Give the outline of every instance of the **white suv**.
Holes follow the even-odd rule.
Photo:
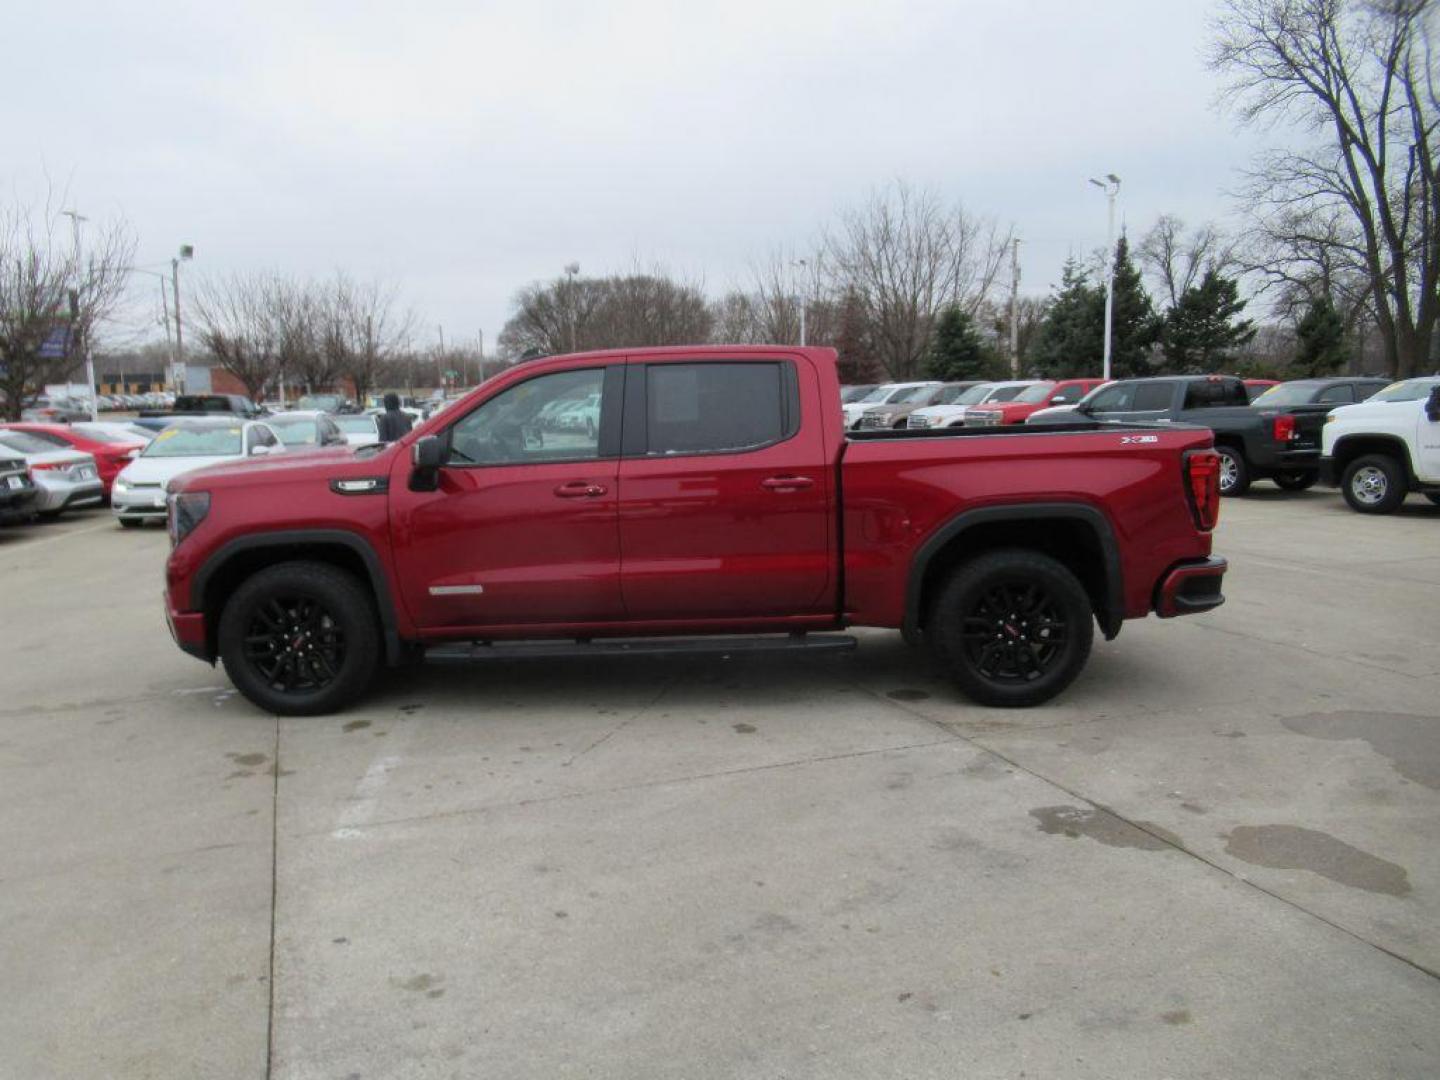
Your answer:
[[[1327,415],[1322,437],[1321,476],[1324,483],[1339,485],[1348,504],[1356,511],[1367,513],[1390,513],[1400,506],[1409,491],[1421,492],[1433,503],[1440,505],[1440,376],[1405,380],[1392,384],[1361,403],[1336,408]]]

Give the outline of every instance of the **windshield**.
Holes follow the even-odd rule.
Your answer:
[[[971,388],[962,383],[956,385],[944,387],[935,399],[934,404],[953,404]]]
[[[985,398],[985,402],[1007,402],[1015,399],[1026,387],[1021,386],[997,387],[990,395]]]
[[[863,404],[871,404],[882,403],[888,400],[891,394],[896,390],[893,386],[883,385],[874,388],[859,399],[858,403]]]
[[[934,393],[936,388],[932,386],[919,386],[906,391],[891,399],[891,403],[913,403],[927,399]]]
[[[1293,382],[1276,385],[1266,390],[1252,401],[1251,405],[1262,406],[1289,406],[1310,403],[1321,386],[1311,383]]]
[[[286,446],[313,446],[319,443],[319,425],[315,419],[308,417],[272,417],[267,418],[268,424]]]
[[[321,395],[304,395],[297,401],[296,408],[302,410],[327,411],[325,412],[336,411],[341,407],[343,400],[339,395],[319,394]]]
[[[11,430],[0,431],[0,443],[14,450],[27,454],[55,452],[57,446],[41,438],[26,432]]]
[[[1055,389],[1055,383],[1046,382],[1025,388],[1012,399],[1017,402],[1030,403],[1043,403]]]
[[[994,388],[994,384],[982,383],[965,391],[955,400],[954,404],[967,405],[981,403]]]
[[[374,417],[363,416],[341,416],[333,419],[342,432],[349,434],[378,434],[378,429]]]
[[[238,426],[176,427],[172,426],[160,432],[140,455],[146,458],[158,458],[200,456],[240,456],[242,427]]]
[[[856,402],[860,400],[875,389],[873,384],[854,386],[845,388],[842,393],[842,402],[847,404]]]
[[[1402,402],[1422,399],[1428,397],[1432,387],[1440,385],[1440,379],[1428,378],[1408,380],[1391,384],[1367,399],[1371,402]]]
[[[81,423],[72,425],[74,431],[96,442],[115,444],[134,444],[138,437],[121,435],[112,430]]]

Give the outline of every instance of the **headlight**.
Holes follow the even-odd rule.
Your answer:
[[[204,520],[208,514],[211,499],[209,492],[188,492],[169,496],[167,503],[167,523],[172,545],[177,545]]]
[[[1328,424],[1334,422],[1336,418],[1335,414],[1332,412],[1325,415],[1324,423]]]
[[[129,493],[130,485],[122,480],[117,479],[113,482],[112,489],[112,493],[123,494]]]

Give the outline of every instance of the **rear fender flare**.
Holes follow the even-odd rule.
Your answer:
[[[925,578],[931,563],[952,541],[978,526],[1002,523],[1053,520],[1080,521],[1093,531],[1100,549],[1104,577],[1101,586],[1101,601],[1095,614],[1106,639],[1113,639],[1119,632],[1125,613],[1123,576],[1119,551],[1113,527],[1102,511],[1085,503],[1027,503],[1027,504],[981,507],[961,512],[938,527],[920,547],[913,558],[907,584],[903,632],[908,638],[919,632],[923,607]]]

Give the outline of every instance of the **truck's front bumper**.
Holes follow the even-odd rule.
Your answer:
[[[175,644],[189,655],[213,664],[214,658],[210,653],[208,646],[205,619],[203,612],[181,612],[172,608],[168,593],[162,597],[168,629]]]
[[[1160,581],[1155,593],[1155,611],[1159,617],[1166,618],[1209,611],[1225,603],[1221,587],[1228,564],[1224,558],[1212,556],[1201,560],[1182,563],[1172,567]]]

